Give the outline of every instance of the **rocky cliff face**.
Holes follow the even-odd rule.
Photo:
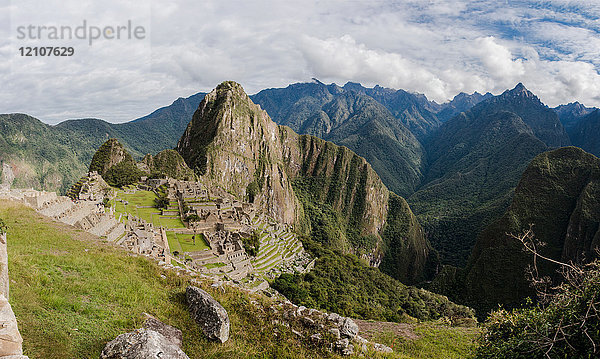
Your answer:
[[[232,82],[224,82],[205,97],[177,145],[176,149],[182,156],[188,165],[198,173],[209,188],[213,190],[221,189],[239,198],[250,198],[261,208],[265,209],[278,220],[284,223],[292,224],[298,221],[298,202],[293,190],[283,163],[283,156],[291,152],[285,148],[285,135],[287,131],[278,127],[259,106],[253,104],[239,84]]]
[[[324,237],[334,238],[333,247],[362,255],[377,265],[384,249],[381,233],[388,217],[390,193],[366,160],[348,149],[308,135],[298,135],[288,127],[276,125],[265,111],[251,101],[239,84],[232,82],[225,82],[209,93],[201,103],[176,148],[188,165],[196,171],[209,189],[225,191],[237,197],[252,200],[260,208],[282,222],[296,226],[298,231],[306,233],[327,232]],[[419,225],[416,221],[406,224],[411,228],[418,226],[419,230],[401,232],[406,236],[414,236],[416,241],[426,243]],[[419,263],[425,262],[429,255],[428,245],[422,245],[428,249],[419,253]]]

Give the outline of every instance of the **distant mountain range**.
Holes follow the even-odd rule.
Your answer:
[[[424,95],[379,87],[367,88],[353,82],[341,86],[316,82],[291,85],[285,88],[263,90],[249,98],[268,112],[277,123],[288,126],[300,134],[310,134],[349,148],[365,158],[390,190],[406,198],[434,247],[440,252],[443,263],[461,266],[465,264],[479,231],[496,218],[507,208],[521,173],[534,156],[549,149],[572,144],[598,155],[600,150],[596,134],[600,124],[598,111],[576,103],[550,109],[521,85],[498,96],[490,94],[459,94],[451,101],[441,105],[428,100]],[[145,117],[123,124],[113,124],[97,119],[69,120],[52,127],[24,114],[0,115],[0,125],[5,129],[0,136],[0,161],[4,162],[3,176],[5,180],[14,179],[14,184],[64,192],[85,172],[95,150],[108,138],[117,138],[137,161],[149,153],[155,153],[174,147],[205,94],[200,93],[186,98],[181,98]]]
[[[109,138],[118,138],[137,160],[149,153],[157,153],[165,149],[174,148],[179,138],[204,95],[200,93],[186,98],[179,98],[169,106],[161,108],[148,115],[130,122],[121,124],[113,124],[97,119],[68,120],[55,126],[50,126],[30,116],[22,114],[10,114],[0,115],[0,162],[4,164],[2,175],[4,182],[12,181],[15,186],[57,191],[64,193],[85,173],[95,151]]]

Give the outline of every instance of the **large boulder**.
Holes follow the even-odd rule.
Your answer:
[[[182,331],[175,327],[166,324],[146,313],[142,314],[146,319],[143,325],[143,328],[155,331],[161,334],[169,340],[170,342],[181,348],[183,339]]]
[[[147,329],[138,329],[133,332],[122,334],[118,336],[112,341],[107,344],[103,350],[100,357],[102,359],[139,359],[158,358],[181,359],[190,359],[182,350],[163,335],[153,330]]]
[[[189,286],[186,291],[186,296],[189,310],[193,318],[202,328],[204,333],[210,340],[219,341],[224,344],[229,338],[230,322],[228,314],[221,304],[214,299],[211,295],[201,289],[194,286]]]

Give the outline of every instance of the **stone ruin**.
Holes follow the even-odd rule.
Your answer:
[[[130,216],[126,225],[126,236],[118,243],[133,252],[139,254],[146,255],[163,260],[165,259],[165,251],[164,242],[167,238],[163,238],[163,232],[155,229],[152,223],[149,223],[144,220],[134,216]]]
[[[25,359],[28,357],[23,356],[22,344],[23,340],[18,330],[17,321],[9,301],[9,283],[8,266],[7,243],[7,236],[4,229],[0,227],[0,358]]]
[[[71,187],[67,193],[67,196],[74,200],[91,201],[103,201],[108,195],[111,190],[110,186],[103,179],[96,171],[92,171],[82,178],[75,184]]]
[[[180,235],[202,233],[211,248],[200,251],[183,253],[175,258],[171,255],[165,229],[158,228],[130,214],[125,221],[115,218],[111,208],[106,211],[100,200],[107,193],[97,173],[91,172],[81,182],[78,196],[75,200],[48,192],[21,190],[0,189],[0,198],[12,199],[24,203],[46,216],[81,229],[122,246],[135,253],[155,258],[161,262],[170,263],[172,258],[185,267],[208,274],[240,281],[250,274],[273,276],[285,272],[304,271],[311,260],[304,251],[302,245],[290,227],[276,223],[271,219],[259,214],[252,204],[239,201],[228,197],[210,198],[207,190],[201,183],[168,179],[147,179],[136,187],[126,188],[129,192],[146,189],[156,190],[162,186],[166,189],[170,204],[177,203],[177,210],[174,206],[162,211],[162,215],[173,215],[185,219],[187,215],[196,214],[199,220],[186,223],[187,228],[173,230]],[[259,253],[250,259],[243,247],[242,239],[253,235],[261,232]],[[179,208],[186,208],[189,212],[181,214]]]

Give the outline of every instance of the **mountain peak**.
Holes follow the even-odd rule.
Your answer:
[[[531,92],[520,82],[511,90],[508,90],[504,93],[507,93],[513,96],[529,97],[533,98],[536,96]]]
[[[223,82],[217,86],[215,90],[218,92],[221,91],[240,91],[244,92],[244,90],[242,86],[238,83],[234,81],[225,81]]]

